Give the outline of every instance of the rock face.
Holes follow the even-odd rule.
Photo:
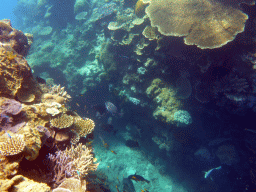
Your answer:
[[[6,20],[1,20],[0,23],[0,64],[0,96],[5,96],[13,98],[17,95],[23,95],[21,94],[25,92],[29,95],[35,95],[31,93],[36,89],[31,70],[27,62],[24,58],[27,54],[30,47],[28,39],[22,32],[12,28],[10,24],[10,21]]]

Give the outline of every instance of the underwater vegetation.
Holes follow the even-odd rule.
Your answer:
[[[9,20],[0,20],[0,180],[0,191],[7,191],[92,191],[103,192],[108,191],[142,191],[180,192],[192,191],[203,192],[210,191],[241,192],[256,190],[256,166],[255,162],[256,146],[256,131],[254,125],[256,106],[256,11],[255,0],[132,0],[99,0],[52,1],[44,0],[20,0],[15,11],[20,30],[13,28]]]

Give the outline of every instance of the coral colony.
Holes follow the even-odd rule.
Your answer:
[[[134,1],[120,0],[77,0],[73,1],[19,0],[13,10],[16,20],[0,18],[0,192],[140,192],[244,192],[256,190],[256,130],[255,126],[256,100],[256,0],[237,0],[233,1],[207,0],[138,0]]]

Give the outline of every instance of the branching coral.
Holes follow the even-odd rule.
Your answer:
[[[72,144],[71,148],[67,149],[64,151],[58,151],[54,154],[50,154],[49,157],[50,166],[53,168],[54,182],[58,185],[66,179],[64,178],[75,177],[79,179],[82,177],[86,176],[90,171],[95,171],[97,168],[98,164],[94,164],[92,151],[84,145],[80,144],[75,147]]]
[[[185,36],[185,44],[190,45],[194,45],[194,44],[203,49],[209,48],[211,49],[223,46],[234,39],[237,34],[243,32],[245,23],[248,18],[248,16],[238,9],[238,4],[244,2],[252,3],[252,0],[238,0],[234,2],[225,2],[217,0],[151,0],[150,5],[146,8],[146,12],[149,17],[153,27],[157,27],[160,33],[167,36]]]
[[[5,156],[9,156],[14,155],[21,153],[24,149],[25,148],[24,135],[20,135],[16,134],[12,136],[8,133],[6,133],[5,141],[0,143],[0,153]]]

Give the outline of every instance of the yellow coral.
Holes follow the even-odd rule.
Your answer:
[[[15,58],[18,56],[15,54],[14,55],[12,51],[7,51],[6,55],[7,59],[11,61]]]
[[[60,129],[66,128],[70,127],[73,123],[73,117],[69,115],[65,114],[62,114],[62,115],[58,117],[51,120],[50,122],[52,126],[57,128]]]
[[[0,143],[0,153],[5,156],[9,156],[14,155],[21,153],[24,149],[25,148],[24,135],[17,134],[12,136],[8,133],[6,133],[7,135],[5,141]]]
[[[33,127],[33,128],[27,125],[18,131],[18,133],[23,134],[25,137],[26,138],[24,142],[25,142],[26,147],[24,151],[25,157],[28,160],[32,161],[36,159],[39,154],[39,151],[41,147],[41,140],[39,132],[37,128],[35,127]]]
[[[223,46],[234,39],[237,34],[243,32],[245,23],[248,18],[248,16],[238,9],[239,0],[235,3],[226,3],[224,4],[219,1],[207,0],[151,0],[150,4],[145,11],[149,17],[153,27],[157,27],[160,33],[167,36],[185,36],[185,44],[190,45],[194,45],[194,44],[203,49],[209,48],[211,49]],[[244,1],[245,0],[241,0],[240,3]]]
[[[75,123],[74,121],[74,126],[73,131],[77,133],[80,137],[84,137],[89,134],[94,130],[95,125],[94,121],[88,118],[85,119],[85,120],[81,118],[76,118]]]
[[[135,6],[135,14],[139,17],[143,17],[145,14],[145,10],[147,3],[143,3],[145,2],[142,0],[138,0]]]
[[[147,88],[146,92],[149,97],[152,97],[158,106],[157,107],[153,113],[153,116],[157,119],[161,120],[168,123],[174,123],[174,119],[173,116],[176,111],[179,110],[182,105],[180,101],[176,98],[176,93],[171,87],[171,86],[165,83],[159,79],[157,78],[152,81],[151,85]]]
[[[97,169],[98,165],[99,164],[94,164],[94,158],[92,152],[91,148],[90,150],[86,145],[82,145],[80,142],[75,148],[73,144],[70,149],[66,149],[65,152],[73,161],[74,170],[77,170],[77,172],[74,172],[73,175],[74,176],[78,178],[86,176],[90,171],[94,171]]]

